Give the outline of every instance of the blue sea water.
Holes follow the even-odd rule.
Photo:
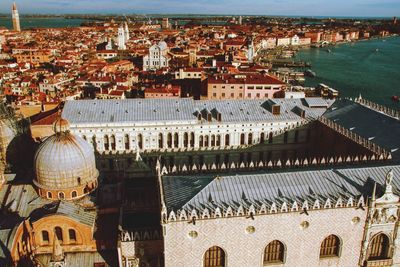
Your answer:
[[[341,96],[348,97],[356,97],[360,94],[365,98],[395,108],[400,109],[400,103],[395,103],[390,99],[394,95],[400,96],[400,37],[391,37],[391,38],[362,41],[355,43],[343,44],[332,47],[322,48],[311,48],[300,51],[295,58],[312,63],[312,68],[316,73],[318,77],[306,79],[306,85],[310,86],[314,86],[320,83],[324,83],[340,91]],[[329,48],[332,52],[327,51]]]
[[[80,26],[82,22],[87,21],[83,19],[66,19],[62,17],[46,18],[29,18],[21,16],[20,21],[22,29],[37,28],[43,28],[47,27],[52,28],[71,27],[75,27]],[[12,22],[11,17],[0,17],[0,27],[2,26],[7,28],[10,29],[12,28]]]

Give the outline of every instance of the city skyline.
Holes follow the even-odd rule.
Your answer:
[[[133,14],[206,14],[247,15],[265,15],[288,16],[315,16],[360,17],[390,17],[400,15],[400,2],[391,0],[384,1],[370,0],[359,0],[347,1],[341,0],[332,2],[324,0],[323,1],[305,0],[300,3],[294,0],[271,0],[265,1],[259,0],[251,1],[251,5],[248,1],[230,1],[224,0],[216,2],[209,0],[201,0],[194,3],[187,3],[179,0],[165,1],[153,0],[149,1],[139,0],[135,1],[119,0],[99,0],[95,2],[85,0],[77,2],[64,0],[59,1],[51,0],[41,0],[33,2],[25,0],[16,1],[21,14],[36,13],[62,14],[69,13],[79,14],[88,13],[95,13],[108,14],[112,13]],[[5,1],[0,4],[0,13],[8,13],[13,1]]]

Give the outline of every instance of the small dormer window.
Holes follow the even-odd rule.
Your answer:
[[[217,113],[217,121],[220,122],[222,121],[222,117],[221,113]]]
[[[280,115],[280,106],[279,105],[275,105],[273,106],[272,107],[272,114],[275,115]]]

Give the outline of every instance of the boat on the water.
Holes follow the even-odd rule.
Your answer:
[[[376,47],[375,52],[379,52],[379,49],[377,48]]]
[[[329,53],[333,52],[329,49],[327,49],[327,52]]]
[[[307,76],[312,77],[316,77],[316,73],[310,69],[308,69],[303,73]]]

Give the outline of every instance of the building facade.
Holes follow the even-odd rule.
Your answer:
[[[168,47],[166,43],[163,41],[161,41],[157,44],[155,44],[150,47],[149,50],[148,54],[143,57],[143,70],[147,71],[150,70],[156,70],[162,68],[167,68],[168,66],[168,60],[169,62],[167,55],[168,51]]]
[[[115,100],[67,101],[62,116],[71,122],[71,131],[85,139],[99,152],[108,151],[160,151],[189,149],[196,150],[212,148],[216,149],[221,148],[236,147],[257,144],[281,133],[286,130],[295,128],[311,119],[323,114],[333,101],[318,99],[309,99],[306,107],[301,100],[284,99],[270,100],[239,100],[197,101],[190,99],[153,99],[145,100],[141,99]],[[299,113],[297,109],[305,111]]]
[[[222,75],[209,77],[204,81],[205,93],[207,99],[263,99],[279,97],[283,95],[283,91],[286,87],[285,83],[272,76],[265,74],[240,74],[236,75]]]
[[[400,172],[399,166],[359,168],[255,174],[209,175],[176,175],[160,177],[163,200],[162,214],[166,267],[171,266],[310,266],[396,266],[400,263],[400,248],[398,244],[398,219],[399,197],[393,193],[393,185],[398,184]]]

